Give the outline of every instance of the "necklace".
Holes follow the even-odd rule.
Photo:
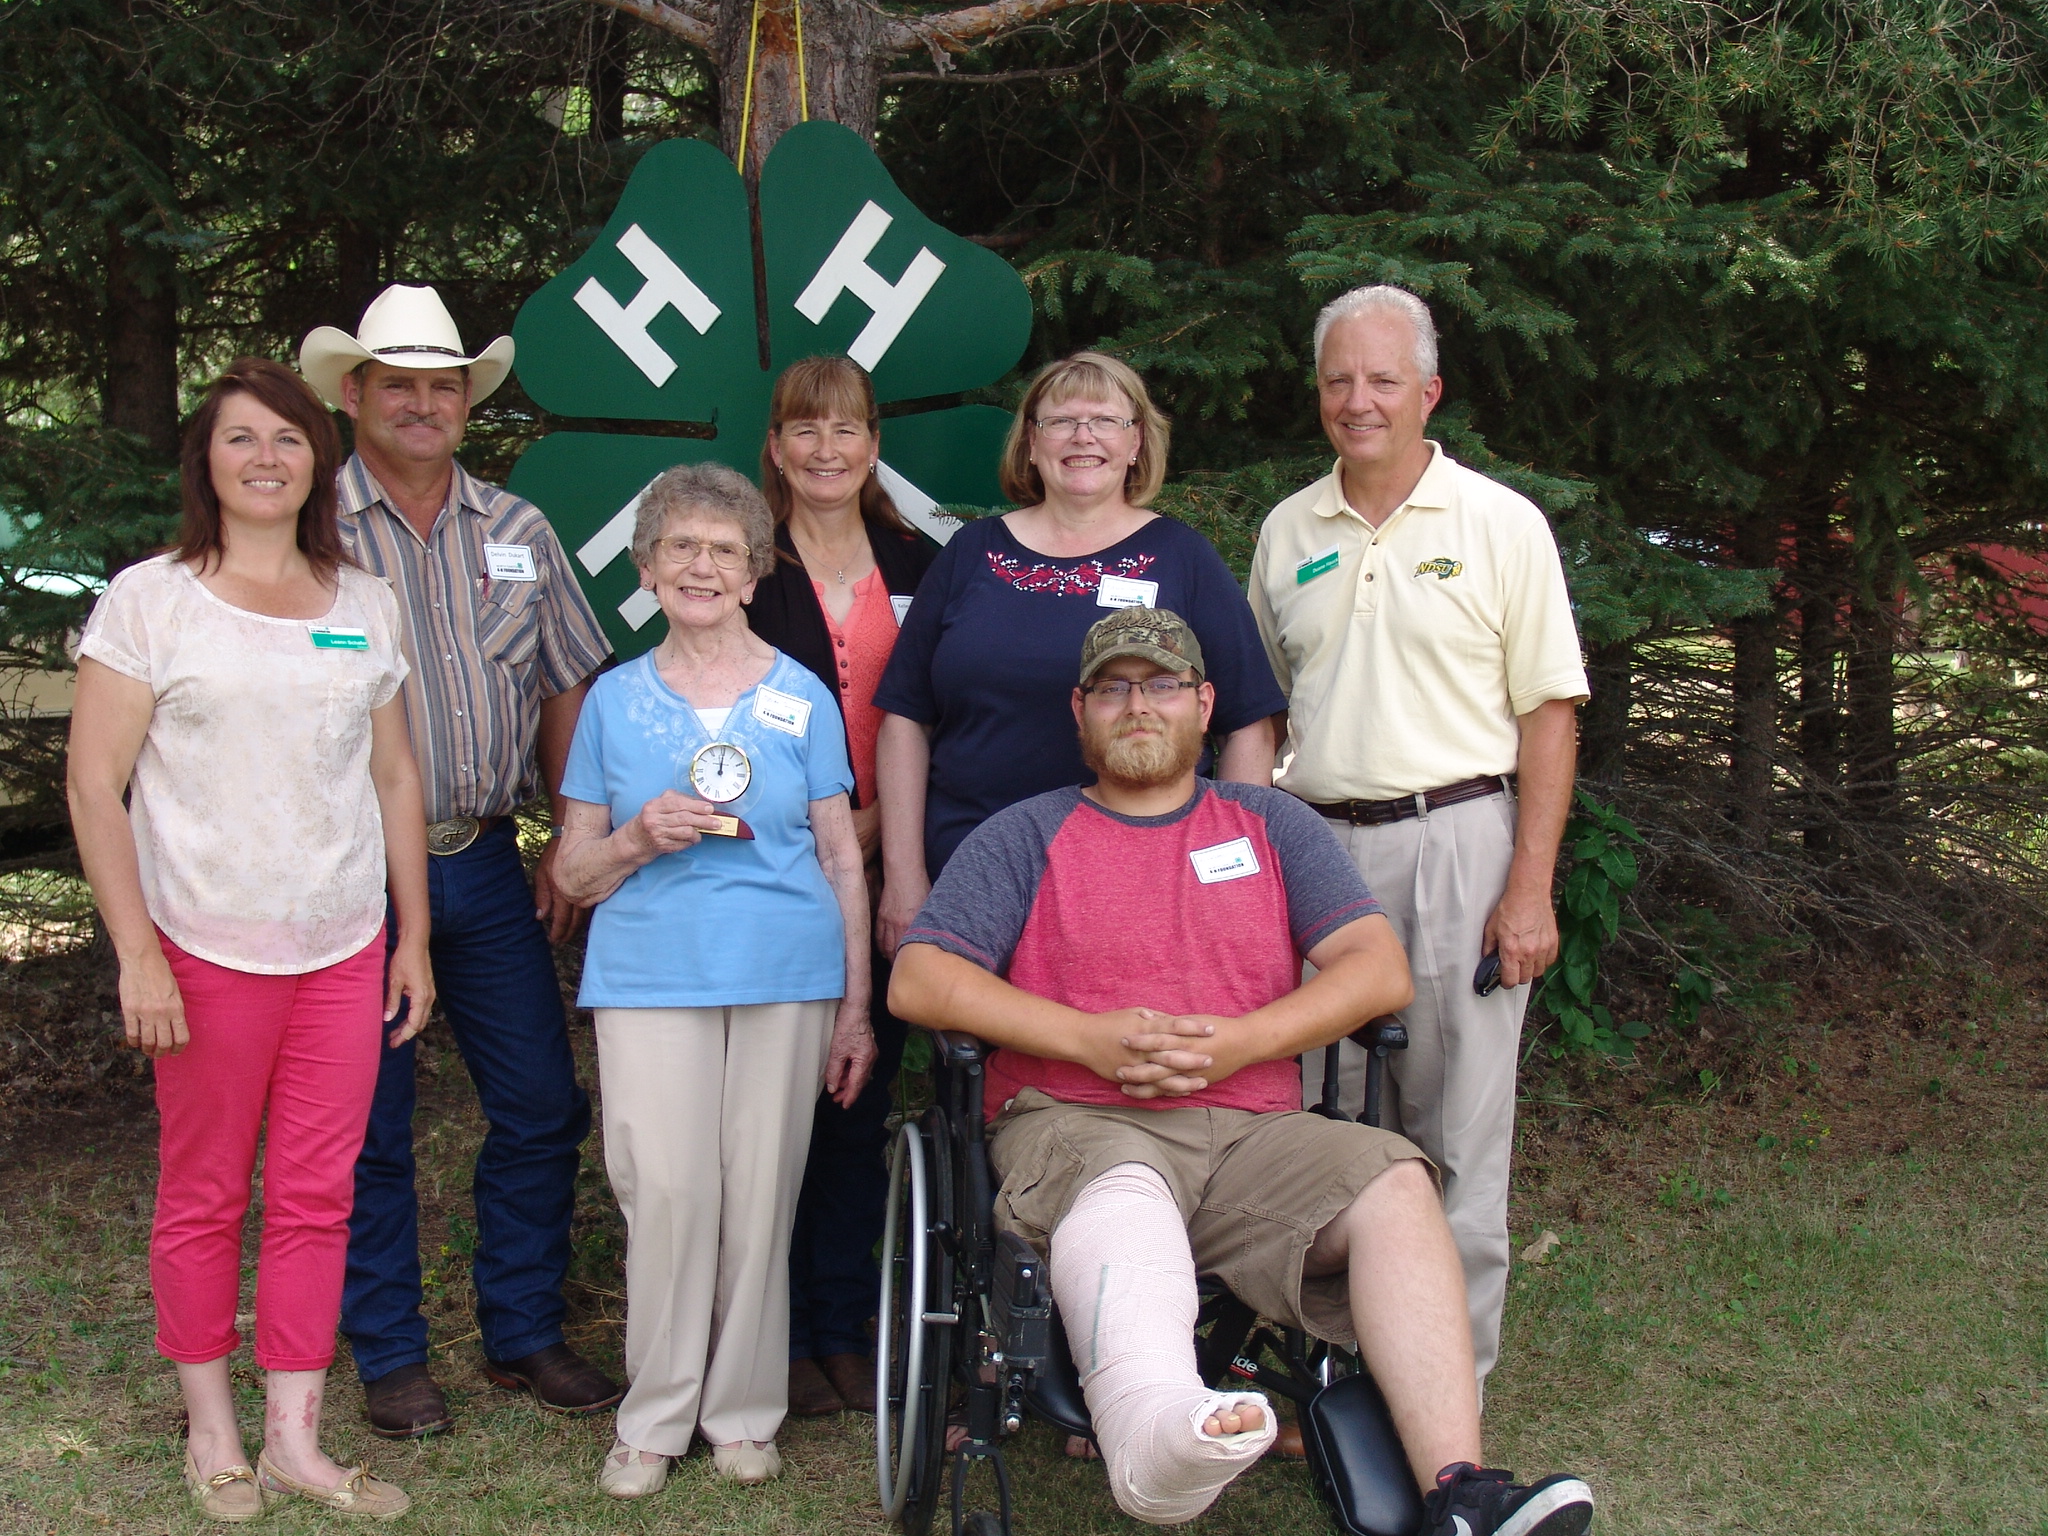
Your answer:
[[[862,543],[853,556],[851,561],[842,558],[834,570],[834,578],[836,585],[847,586],[847,572],[849,564],[858,560],[860,549],[865,547],[865,530],[862,529]],[[810,556],[799,542],[799,553],[804,555],[806,568],[810,568],[812,561]],[[816,563],[821,569],[826,562],[821,557]],[[796,542],[794,531],[791,531],[792,542]]]

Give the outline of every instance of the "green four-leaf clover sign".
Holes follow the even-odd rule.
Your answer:
[[[541,439],[521,458],[508,484],[545,511],[621,658],[644,651],[664,633],[652,595],[641,592],[629,552],[635,500],[650,479],[674,464],[715,460],[756,475],[773,381],[779,369],[804,356],[843,352],[869,369],[882,403],[953,393],[992,383],[1016,363],[1028,339],[1031,306],[1023,282],[1007,261],[933,224],[909,202],[859,135],[833,123],[811,122],[786,132],[762,168],[759,196],[772,367],[761,368],[748,203],[732,163],[702,141],[671,141],[648,151],[591,251],[529,298],[515,322],[518,373],[530,398],[549,412],[576,417],[712,423],[712,440],[561,431]],[[883,430],[882,479],[904,511],[942,536],[949,524],[930,515],[937,503],[994,504],[996,460],[1010,417],[989,406],[966,406],[889,418]]]

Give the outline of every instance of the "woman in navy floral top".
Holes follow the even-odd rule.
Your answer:
[[[1106,354],[1084,352],[1042,369],[1024,398],[1003,453],[1002,488],[1022,509],[963,526],[926,573],[874,700],[885,711],[878,750],[885,876],[877,936],[890,954],[957,845],[990,814],[1035,794],[1087,781],[1070,708],[1082,636],[1108,609],[1140,605],[1170,609],[1186,618],[1200,641],[1218,697],[1212,728],[1223,741],[1215,772],[1222,779],[1270,785],[1276,742],[1271,719],[1285,708],[1240,586],[1206,538],[1175,520],[1145,509],[1165,479],[1168,427],[1134,370]]]

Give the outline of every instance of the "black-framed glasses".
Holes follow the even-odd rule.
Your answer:
[[[1098,438],[1129,430],[1135,423],[1135,418],[1102,415],[1085,418],[1066,416],[1049,416],[1035,419],[1034,425],[1041,435],[1054,441],[1071,439],[1084,424]]]
[[[686,566],[694,562],[700,552],[708,551],[715,567],[726,570],[738,569],[749,558],[750,548],[747,544],[728,541],[707,541],[685,537],[672,537],[656,540],[654,548],[658,555],[674,564]]]
[[[1174,696],[1179,690],[1200,687],[1200,680],[1183,680],[1167,675],[1158,675],[1141,681],[1119,678],[1109,679],[1099,683],[1082,685],[1080,691],[1086,696],[1100,696],[1110,701],[1120,703],[1128,699],[1133,688],[1141,689],[1144,695],[1152,700],[1162,702]]]

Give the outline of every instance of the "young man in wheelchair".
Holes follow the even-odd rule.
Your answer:
[[[1261,1395],[1211,1391],[1196,1372],[1197,1271],[1214,1275],[1264,1317],[1358,1349],[1386,1400],[1424,1498],[1431,1536],[1575,1536],[1590,1524],[1591,1492],[1562,1474],[1525,1487],[1480,1466],[1479,1412],[1461,1265],[1424,1154],[1399,1135],[1302,1112],[1298,1058],[1409,1002],[1412,990],[1403,948],[1354,867],[1315,812],[1276,789],[1198,780],[1195,770],[1214,697],[1194,634],[1171,612],[1132,607],[1101,620],[1085,638],[1073,708],[1095,786],[1047,793],[992,816],[955,854],[901,944],[890,1005],[915,1024],[970,1033],[998,1047],[986,1070],[991,1158],[1002,1183],[995,1218],[1042,1251],[1117,1503],[1134,1518],[1161,1525],[1193,1519],[1272,1444],[1276,1420]]]

